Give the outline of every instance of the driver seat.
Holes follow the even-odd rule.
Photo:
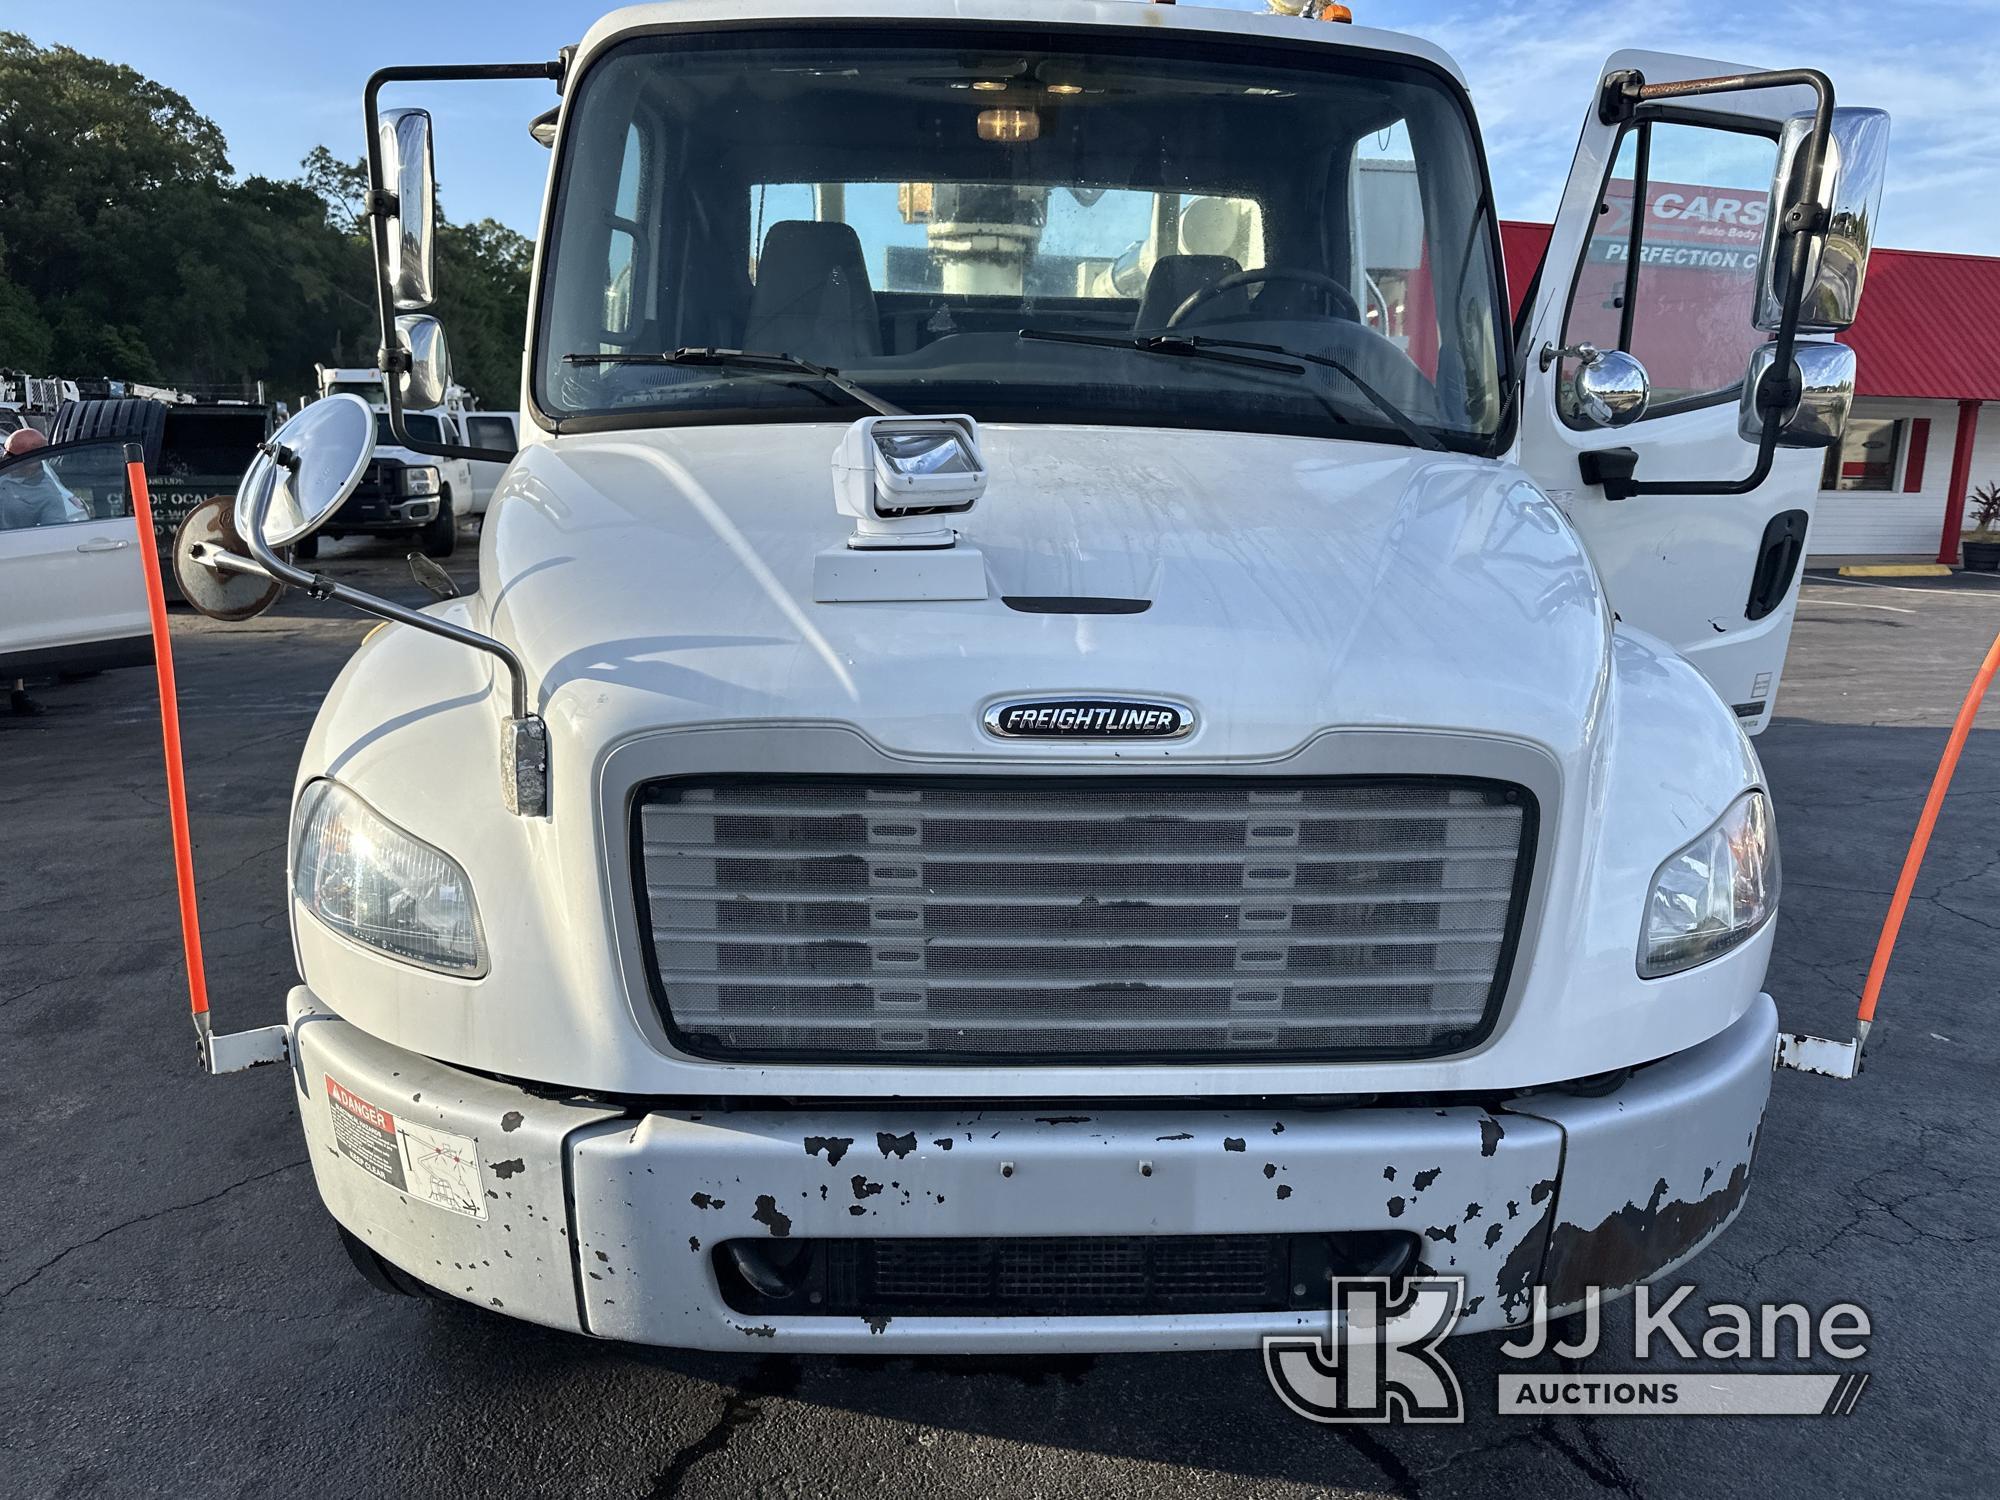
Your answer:
[[[881,325],[859,237],[849,224],[835,221],[784,220],[771,225],[764,240],[748,310],[743,347],[756,352],[785,353],[837,367],[851,361],[876,357],[881,354]]]
[[[1136,331],[1157,331],[1166,328],[1168,320],[1187,298],[1243,269],[1232,256],[1200,254],[1171,254],[1158,257],[1148,277],[1133,326]],[[1201,310],[1202,321],[1246,316],[1250,310],[1247,289],[1238,287],[1221,294]]]

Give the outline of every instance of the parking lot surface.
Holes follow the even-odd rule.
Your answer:
[[[1858,1082],[1778,1075],[1745,1213],[1687,1272],[1697,1302],[1861,1302],[1873,1316],[1869,1387],[1852,1416],[1826,1419],[1500,1418],[1492,1413],[1496,1342],[1469,1338],[1450,1347],[1471,1411],[1464,1427],[1322,1429],[1282,1409],[1254,1353],[1011,1360],[801,1359],[696,1355],[608,1346],[370,1289],[351,1269],[315,1196],[284,1072],[198,1076],[183,989],[152,676],[127,671],[39,690],[44,716],[0,719],[0,1404],[0,1492],[9,1496],[208,1495],[595,1496],[895,1494],[1009,1496],[1103,1493],[1458,1495],[1991,1495],[2000,1491],[1993,1315],[2000,1274],[2000,1165],[1996,1165],[2000,942],[2000,732],[1976,733],[1938,831],[1883,1004],[1889,1039]],[[1779,810],[1785,886],[1771,989],[1787,1028],[1848,1036],[1859,987],[1915,816],[1965,684],[2000,624],[2000,581],[1866,582],[1809,579],[1777,721],[1759,743]],[[275,1023],[293,975],[283,887],[288,805],[297,756],[318,701],[369,622],[291,595],[271,616],[234,628],[174,613],[210,986],[222,1026]],[[423,598],[391,548],[349,540],[326,549],[327,568],[413,603]],[[1615,1307],[1588,1370],[1632,1369],[1629,1312]]]

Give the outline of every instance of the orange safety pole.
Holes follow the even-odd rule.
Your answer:
[[[210,1034],[209,1007],[200,933],[175,677],[163,584],[158,566],[152,556],[154,531],[143,451],[136,445],[125,446],[129,486],[142,550],[141,562],[147,598],[160,703],[172,844],[191,1009],[200,1039],[203,1064],[207,1067]]]
[[[1864,1048],[1892,954],[1914,885],[1947,791],[1984,698],[2000,666],[2000,637],[1996,637],[1971,685],[1958,714],[1920,817],[1887,913],[1865,986],[1858,1013],[1859,1039]]]

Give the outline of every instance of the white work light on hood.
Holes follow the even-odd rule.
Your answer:
[[[847,431],[832,460],[837,509],[856,522],[849,548],[951,548],[958,539],[953,520],[970,512],[986,489],[987,471],[980,452],[977,422],[968,415],[944,416],[873,416],[856,421]]]

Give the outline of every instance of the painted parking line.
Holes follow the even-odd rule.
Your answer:
[[[1801,605],[1854,608],[1908,615],[1915,615],[1917,611],[1910,608],[1866,601],[1819,598],[1808,596],[1801,596]]]
[[[1821,577],[1807,579],[1806,588],[1820,587],[1845,590],[1862,589],[1902,593],[1934,600],[1943,599],[1952,600],[2000,596],[1985,588],[1917,588],[1862,579]],[[1992,581],[2000,584],[2000,577]]]

